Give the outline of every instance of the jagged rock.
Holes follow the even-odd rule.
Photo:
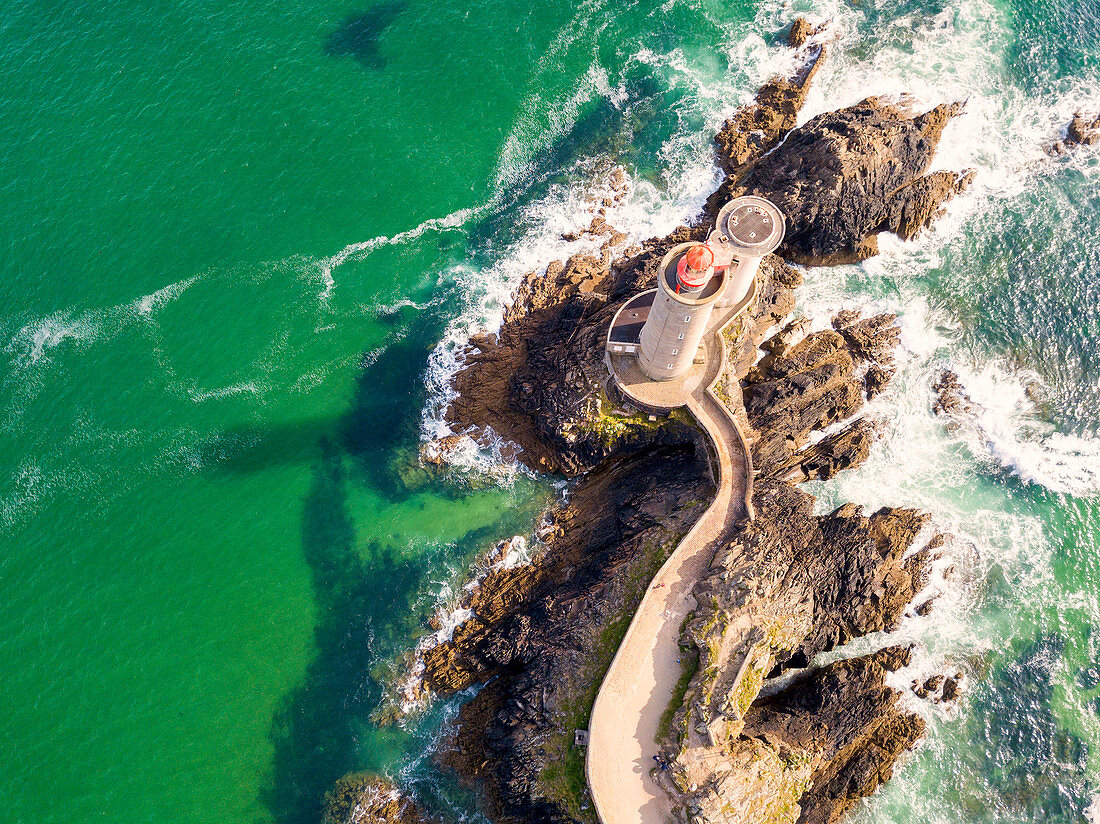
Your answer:
[[[833,331],[823,331],[809,335],[783,355],[760,363],[755,371],[750,374],[743,388],[744,405],[753,433],[751,440],[754,465],[760,473],[784,473],[796,462],[795,455],[808,441],[811,432],[854,415],[863,404],[862,386],[854,375],[855,364],[841,335]]]
[[[735,174],[746,164],[775,147],[786,133],[796,126],[798,114],[804,104],[814,77],[824,63],[825,47],[819,45],[809,50],[796,74],[790,78],[776,76],[767,81],[759,91],[754,102],[740,109],[725,122],[715,138],[719,165],[728,174]],[[815,30],[804,18],[799,18],[793,25],[787,42],[793,47],[801,47]]]
[[[869,633],[894,628],[912,597],[924,585],[933,541],[915,553],[909,552],[928,517],[909,509],[883,509],[868,517],[850,503],[823,517],[813,515],[814,498],[783,482],[758,478],[754,496],[756,519],[742,527],[716,554],[709,574],[698,582],[693,595],[700,606],[685,623],[684,640],[698,657],[698,666],[672,723],[668,746],[674,756],[678,806],[699,806],[712,824],[734,824],[760,819],[795,822],[800,810],[814,821],[832,820],[816,808],[841,810],[854,798],[873,791],[896,757],[922,730],[891,712],[898,693],[881,688],[881,669],[906,666],[911,654],[909,648],[887,647],[872,664],[843,662],[824,680],[803,676],[778,694],[801,706],[797,744],[761,722],[763,708],[777,705],[776,693],[759,699],[766,674],[807,665],[816,655]],[[840,772],[860,778],[845,795],[829,781]],[[859,671],[858,689],[846,690],[851,667]],[[718,796],[691,788],[711,786],[715,780],[723,787]],[[726,713],[718,696],[728,696],[734,712]],[[828,696],[813,695],[828,686]],[[732,766],[716,768],[728,758]],[[842,741],[831,751],[829,742]]]
[[[868,368],[863,377],[863,386],[865,394],[869,401],[883,392],[896,373],[896,369],[886,368],[878,364],[874,364]]]
[[[897,347],[900,337],[900,328],[897,324],[897,314],[885,313],[862,319],[860,313],[854,310],[845,310],[832,319],[832,327],[841,334],[854,358],[859,361],[892,362],[893,350]]]
[[[718,552],[712,567],[717,572],[699,583],[697,599],[713,599],[713,609],[735,612],[744,607],[723,582],[748,576],[765,581],[756,597],[769,601],[768,609],[782,610],[785,622],[801,611],[810,610],[807,626],[790,649],[776,652],[778,664],[811,660],[815,655],[870,632],[893,628],[914,594],[926,582],[923,573],[928,560],[928,546],[903,561],[903,557],[927,521],[927,516],[910,509],[882,509],[867,518],[859,507],[850,503],[825,516],[813,516],[813,497],[777,480],[759,479],[753,496],[758,518],[746,525],[727,547]]]
[[[827,480],[842,470],[857,467],[867,460],[872,446],[878,435],[875,424],[861,417],[842,429],[791,455],[787,462],[769,470],[773,476],[794,483],[800,483],[807,480]]]
[[[812,26],[806,18],[800,16],[793,21],[787,36],[787,46],[794,48],[799,48],[805,45],[809,38],[819,30]]]
[[[869,98],[845,109],[822,114],[788,133],[778,148],[741,169],[736,177],[730,176],[707,207],[713,210],[731,198],[748,193],[762,195],[778,205],[787,218],[787,232],[779,253],[789,260],[806,265],[832,265],[862,261],[878,253],[877,233],[889,231],[909,240],[941,215],[943,203],[967,187],[974,173],[927,172],[945,125],[962,110],[962,104],[944,104],[919,115],[879,98]]]
[[[895,759],[913,744],[925,730],[923,720],[896,707],[901,694],[884,684],[885,672],[907,664],[910,650],[893,646],[868,656],[839,661],[811,672],[777,692],[755,702],[746,712],[742,731],[713,762],[720,765],[714,780],[687,788],[683,799],[696,816],[713,824],[749,824],[763,820],[780,824],[832,824],[858,799],[872,794],[891,774]]]
[[[958,680],[954,678],[947,678],[944,683],[941,695],[941,699],[945,702],[951,702],[957,700],[960,693]]]
[[[341,778],[326,795],[324,802],[322,824],[432,824],[433,820],[422,813],[413,801],[384,779],[365,773],[353,773]]]
[[[425,658],[428,683],[444,694],[481,682],[485,685],[461,710],[454,737],[438,757],[479,790],[493,822],[571,822],[581,815],[560,774],[581,776],[581,755],[571,748],[572,730],[585,728],[592,699],[643,587],[663,557],[709,502],[710,484],[698,430],[677,421],[622,415],[603,362],[603,339],[612,315],[626,298],[653,285],[659,260],[673,244],[706,238],[716,210],[733,195],[752,190],[776,200],[789,216],[785,256],[803,264],[859,260],[875,252],[878,231],[915,235],[969,179],[946,173],[925,174],[943,127],[959,108],[945,105],[919,116],[874,98],[795,128],[796,115],[822,58],[804,23],[792,27],[791,43],[804,49],[805,64],[795,79],[770,81],[752,104],[733,116],[717,142],[729,177],[696,222],[612,257],[619,235],[599,218],[579,233],[608,238],[602,257],[578,256],[525,277],[497,335],[472,340],[448,416],[455,430],[477,437],[491,430],[520,446],[522,460],[537,469],[581,476],[539,559],[527,571],[487,576],[471,601],[474,617]],[[756,294],[727,347],[729,390],[741,385],[756,475],[753,501],[758,517],[728,535],[696,593],[701,609],[686,626],[684,642],[701,656],[699,671],[675,720],[673,734],[693,737],[689,749],[728,748],[725,773],[705,758],[679,765],[678,777],[696,769],[699,780],[682,785],[686,809],[698,817],[706,803],[690,786],[713,788],[748,820],[830,822],[889,776],[893,762],[922,733],[923,723],[896,710],[897,693],[882,684],[883,671],[907,664],[910,651],[895,647],[808,673],[783,689],[759,696],[768,673],[804,666],[817,654],[867,633],[891,629],[926,582],[936,539],[909,553],[928,517],[909,509],[883,509],[869,516],[852,504],[815,517],[812,498],[786,483],[828,477],[867,459],[876,426],[862,417],[811,444],[811,433],[854,416],[892,377],[898,333],[895,316],[837,315],[832,329],[809,334],[796,325],[763,342],[766,332],[789,317],[802,273],[775,255],[762,261]],[[769,353],[757,363],[761,342]]]
[[[870,795],[891,777],[896,759],[914,745],[924,732],[926,723],[919,716],[897,709],[900,693],[884,685],[884,674],[889,669],[879,654],[842,661],[818,671],[812,681],[785,700],[778,695],[761,714],[764,721],[774,724],[778,717],[794,718],[820,700],[821,709],[814,715],[836,718],[837,722],[828,725],[825,753],[812,777],[812,785],[800,800],[801,812],[797,824],[834,824],[859,799]]]
[[[1100,142],[1100,116],[1094,117],[1077,111],[1067,128],[1065,137],[1046,148],[1047,154],[1053,156],[1063,156],[1076,146],[1085,145],[1094,145]]]
[[[839,470],[860,465],[867,458],[876,433],[873,424],[860,420],[808,447],[810,433],[857,414],[866,399],[880,393],[895,371],[893,354],[900,332],[893,314],[882,314],[863,319],[857,312],[842,312],[833,319],[834,330],[811,333],[792,346],[792,341],[800,332],[796,321],[760,345],[768,352],[746,376],[743,386],[744,405],[753,432],[750,438],[756,470],[793,481],[831,477]],[[858,367],[865,370],[861,379]]]
[[[957,374],[949,370],[945,370],[932,388],[937,394],[933,406],[933,411],[938,414],[945,414],[957,419],[962,418],[972,418],[980,411],[978,406],[969,398]]]

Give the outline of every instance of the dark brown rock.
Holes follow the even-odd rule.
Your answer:
[[[605,427],[602,416],[609,412],[605,388],[607,375],[602,359],[603,336],[613,314],[606,294],[615,281],[607,260],[577,255],[564,264],[552,262],[545,273],[532,272],[524,279],[505,314],[499,335],[471,339],[463,367],[453,380],[456,396],[445,414],[454,429],[485,441],[491,431],[520,446],[519,459],[536,470],[574,475],[588,470],[619,449],[639,448],[650,443],[684,443],[695,437],[688,428],[662,418],[655,426],[642,416],[618,420],[623,426]]]
[[[945,125],[962,110],[962,104],[945,104],[919,115],[875,97],[844,109],[820,115],[790,133],[774,151],[748,165],[724,183],[711,209],[745,192],[761,195],[776,203],[787,217],[787,233],[780,253],[789,260],[807,265],[831,265],[859,262],[878,253],[877,233],[889,230],[909,240],[942,213],[942,204],[964,189],[972,179],[972,172],[926,174]]]
[[[512,597],[483,596],[478,603],[502,604],[488,623],[479,612],[474,628],[433,651],[432,658],[440,662],[429,678],[444,693],[475,683],[488,683],[461,709],[454,738],[444,746],[438,759],[481,790],[486,810],[496,822],[568,821],[569,800],[560,797],[561,787],[548,779],[552,768],[571,758],[579,765],[581,755],[572,748],[573,729],[584,729],[597,688],[644,590],[639,581],[647,581],[705,507],[712,492],[705,465],[690,447],[653,447],[622,460],[613,460],[580,479],[564,509],[552,515],[554,530],[542,554],[532,564],[521,592]]]
[[[945,414],[957,419],[964,418],[972,418],[978,413],[979,409],[968,396],[957,374],[949,370],[945,370],[932,388],[936,395],[933,405],[933,411],[939,414]]]
[[[894,350],[898,345],[900,337],[900,328],[897,323],[897,315],[890,313],[883,313],[863,319],[858,311],[848,310],[838,314],[832,321],[832,326],[844,339],[854,359],[858,361],[871,361],[881,363],[892,363]]]
[[[618,416],[614,427],[601,426],[622,402],[608,386],[601,350],[607,326],[622,300],[654,284],[659,259],[675,243],[706,239],[715,210],[736,193],[757,192],[775,200],[788,215],[787,258],[813,264],[858,261],[877,251],[876,233],[889,230],[908,238],[930,223],[968,177],[926,171],[944,126],[959,108],[944,105],[920,116],[873,98],[795,128],[797,115],[822,56],[805,23],[792,26],[791,43],[804,49],[805,63],[795,79],[772,79],[751,104],[732,117],[716,141],[728,178],[696,223],[612,257],[612,249],[626,241],[600,215],[573,234],[607,238],[601,257],[578,256],[523,279],[498,335],[472,341],[448,417],[456,430],[483,437],[490,429],[519,446],[521,459],[534,468],[582,476],[555,522],[546,550],[530,567],[489,574],[469,602],[475,616],[425,657],[427,683],[443,694],[482,682],[483,688],[462,709],[452,738],[438,758],[482,791],[486,811],[495,822],[574,822],[584,793],[582,756],[571,748],[572,730],[585,728],[592,699],[645,583],[709,501],[710,487],[698,431],[677,421]],[[786,482],[829,477],[868,458],[875,425],[855,415],[893,376],[898,330],[895,316],[837,315],[832,329],[805,336],[794,326],[763,342],[764,331],[786,321],[802,272],[769,255],[729,356],[729,372],[742,386],[754,462],[756,519],[730,534],[696,593],[702,608],[685,637],[699,640],[718,613],[743,616],[739,628],[760,673],[805,666],[817,654],[871,632],[892,629],[926,582],[935,542],[909,553],[928,517],[912,510],[885,508],[869,516],[852,504],[815,516],[812,499]],[[882,673],[908,664],[910,649],[894,647],[814,671],[769,697],[752,701],[733,742],[748,770],[763,749],[782,760],[795,749],[809,755],[811,786],[798,800],[806,822],[830,822],[889,777],[895,760],[924,730],[920,719],[897,710],[897,693],[884,685]],[[811,433],[848,418],[851,422],[811,445]],[[769,353],[757,363],[761,343]]]
[[[874,364],[868,368],[863,377],[863,386],[865,394],[868,400],[875,398],[884,391],[896,373],[896,369],[884,367],[878,364]]]
[[[1077,146],[1087,145],[1091,146],[1100,143],[1100,116],[1094,117],[1077,111],[1067,128],[1065,136],[1046,148],[1047,154],[1055,157],[1064,155]]]
[[[810,335],[780,356],[772,355],[762,360],[748,376],[743,389],[744,404],[749,423],[754,431],[751,438],[754,467],[762,474],[787,475],[799,461],[797,454],[807,443],[812,432],[854,415],[863,405],[864,398],[861,384],[854,374],[855,363],[842,336],[834,331],[822,331]]]
[[[775,147],[779,142],[797,124],[797,116],[805,101],[815,75],[824,63],[825,47],[819,46],[812,49],[806,54],[802,65],[792,78],[772,77],[759,91],[754,102],[740,109],[726,121],[715,138],[718,162],[727,174],[737,174],[749,163]],[[791,40],[797,40],[803,33],[803,29],[797,20],[791,32]]]
[[[857,467],[869,458],[871,448],[877,437],[876,426],[865,418],[859,418],[839,431],[820,440],[792,454],[786,462],[769,470],[773,476],[796,484],[808,480],[827,480],[843,470]]]
[[[899,710],[896,705],[901,694],[884,684],[885,672],[899,661],[895,647],[871,655],[840,661],[820,669],[785,690],[753,706],[746,717],[744,735],[771,741],[788,751],[815,753],[810,787],[799,800],[802,811],[798,824],[833,824],[859,799],[870,795],[892,775],[893,764],[923,733],[926,725],[918,716]]]
[[[955,678],[948,678],[944,681],[941,698],[945,702],[954,702],[959,696],[960,692],[958,682]]]
[[[871,632],[893,629],[922,581],[921,569],[910,561],[918,552],[903,560],[929,517],[912,509],[884,508],[867,517],[859,506],[849,504],[821,517],[813,514],[814,498],[784,482],[760,478],[754,492],[755,520],[746,524],[715,557],[711,574],[696,585],[696,600],[706,605],[694,620],[706,622],[710,613],[721,611],[729,616],[748,608],[746,604],[755,600],[727,582],[749,578],[763,582],[753,593],[768,603],[767,611],[783,613],[785,625],[800,628],[786,648],[774,650],[777,665],[803,666],[816,655]],[[925,551],[917,560],[926,564],[928,555]],[[810,620],[794,618],[805,612]]]

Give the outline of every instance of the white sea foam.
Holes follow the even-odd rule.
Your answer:
[[[254,381],[248,381],[208,390],[202,390],[192,387],[187,390],[188,395],[194,402],[199,403],[216,399],[221,399],[241,394],[250,394],[257,395],[261,393],[261,387]]]
[[[365,241],[349,244],[335,254],[317,261],[316,271],[322,285],[322,290],[319,296],[322,303],[327,302],[336,284],[334,274],[335,270],[346,262],[362,260],[375,250],[382,247],[402,245],[416,240],[429,231],[442,232],[461,229],[467,222],[485,213],[487,206],[461,209],[442,217],[429,219],[416,226],[391,236],[378,236]]]
[[[76,343],[83,343],[95,338],[100,328],[99,319],[95,313],[76,313],[69,311],[63,311],[26,322],[11,338],[5,348],[5,352],[12,356],[15,365],[25,367],[32,366],[49,359],[49,352],[67,340]]]
[[[139,315],[147,315],[176,299],[185,291],[199,280],[200,276],[196,275],[164,287],[149,295],[144,296],[135,301],[134,308]]]
[[[1041,485],[1053,491],[1087,497],[1100,492],[1100,439],[1070,435],[1054,431],[1052,426],[1041,419],[1029,388],[1038,385],[1038,376],[1007,370],[999,362],[990,362],[977,370],[964,363],[955,365],[965,389],[978,408],[975,415],[962,417],[958,435],[979,458],[987,455],[998,464],[1027,482]]]

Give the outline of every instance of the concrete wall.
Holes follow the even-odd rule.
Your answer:
[[[757,257],[744,257],[739,260],[735,256],[727,270],[727,283],[719,306],[731,306],[737,304],[748,292],[760,266],[761,258]]]

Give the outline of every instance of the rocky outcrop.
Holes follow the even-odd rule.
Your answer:
[[[325,797],[322,824],[433,824],[433,820],[422,813],[414,802],[398,789],[382,778],[365,773],[354,773],[341,778]]]
[[[1100,143],[1100,116],[1093,117],[1078,111],[1066,128],[1066,133],[1064,137],[1047,147],[1045,151],[1049,156],[1056,157],[1066,155],[1075,147],[1085,145],[1091,146]]]
[[[809,786],[798,801],[797,824],[834,824],[858,799],[866,797],[891,778],[896,760],[916,743],[926,729],[923,719],[898,707],[900,693],[884,684],[885,674],[909,663],[909,649],[893,646],[868,656],[840,661],[812,672],[809,676],[753,706],[745,723],[745,736],[777,751],[802,755],[807,764]],[[822,733],[821,719],[831,719]]]
[[[804,103],[815,75],[824,63],[825,47],[819,44],[809,45],[810,38],[822,31],[822,27],[814,28],[803,18],[798,18],[792,26],[788,38],[788,46],[804,50],[802,64],[793,77],[776,76],[766,82],[752,103],[740,109],[725,122],[715,137],[718,165],[728,174],[733,174],[754,159],[773,149],[788,132],[796,126],[798,114]]]
[[[732,170],[729,177],[708,204],[708,216],[731,198],[748,193],[762,195],[777,204],[787,217],[787,232],[779,253],[789,260],[806,265],[831,265],[859,262],[878,253],[878,234],[886,230],[909,240],[940,216],[945,202],[966,188],[974,173],[927,172],[945,125],[962,111],[962,103],[941,105],[918,115],[899,104],[879,98],[870,98],[847,108],[819,115],[800,127],[787,132],[774,151]]]
[[[667,745],[669,788],[684,808],[715,824],[738,824],[758,820],[832,822],[856,798],[870,794],[888,774],[894,759],[914,742],[924,728],[919,719],[894,708],[900,694],[883,686],[882,672],[908,663],[908,657],[894,650],[839,662],[762,696],[764,681],[789,667],[804,667],[818,654],[871,632],[893,629],[916,592],[926,584],[929,558],[938,540],[909,553],[928,517],[908,509],[884,509],[866,517],[858,506],[846,505],[825,516],[813,515],[813,498],[780,481],[759,482],[754,500],[758,516],[717,553],[709,575],[696,585],[696,599],[701,605],[685,627],[683,646],[696,671],[670,727]]]
[[[692,443],[699,433],[678,415],[651,420],[648,415],[626,411],[612,386],[603,359],[604,338],[612,317],[624,298],[655,285],[657,265],[667,250],[686,239],[703,239],[706,232],[681,227],[664,238],[648,240],[636,254],[607,263],[593,257],[576,257],[565,264],[551,263],[545,273],[531,272],[516,291],[498,334],[474,338],[454,385],[457,395],[446,414],[453,428],[478,438],[492,431],[519,446],[518,458],[534,469],[574,476],[592,469],[613,454],[657,443],[669,445]],[[794,308],[794,288],[802,282],[801,273],[773,255],[763,260],[756,298],[744,315],[746,332],[739,340],[736,352],[744,372],[753,361],[761,332],[783,319]]]
[[[944,370],[937,381],[931,386],[936,395],[933,404],[933,411],[938,414],[949,416],[957,422],[974,418],[980,410],[967,393],[959,377],[954,371]]]
[[[453,640],[428,653],[428,682],[445,695],[474,683],[486,684],[460,711],[455,738],[441,750],[440,760],[482,791],[485,806],[495,821],[566,821],[582,817],[578,800],[584,797],[583,750],[574,747],[574,730],[586,728],[588,714],[597,689],[648,581],[708,503],[712,490],[705,462],[689,447],[657,446],[606,464],[579,480],[563,510],[553,514],[544,549],[532,564],[483,583],[472,607],[476,616],[457,629]]]
[[[491,430],[519,447],[519,458],[536,469],[579,477],[564,508],[551,516],[549,535],[531,566],[490,572],[466,604],[474,616],[424,657],[426,685],[441,695],[483,684],[464,708],[438,759],[477,788],[493,821],[590,821],[580,745],[572,737],[585,727],[599,684],[648,581],[706,505],[712,489],[702,435],[684,414],[655,419],[627,408],[609,383],[602,348],[610,318],[627,297],[654,284],[658,262],[673,244],[706,238],[716,210],[733,195],[754,191],[775,200],[789,217],[785,257],[805,264],[858,261],[876,252],[879,231],[911,237],[935,217],[944,201],[965,186],[968,176],[926,172],[943,128],[960,107],[944,105],[921,115],[874,98],[795,128],[796,116],[823,55],[805,23],[793,27],[790,42],[803,51],[803,70],[793,79],[775,80],[729,121],[716,142],[728,177],[695,226],[683,227],[614,259],[617,235],[599,220],[575,235],[608,239],[600,256],[578,256],[525,277],[498,333],[473,340],[447,416],[455,430],[483,438]],[[755,300],[726,332],[727,378],[717,389],[742,418],[754,460],[756,519],[723,537],[684,638],[686,695],[683,706],[669,707],[669,787],[688,815],[718,822],[764,820],[830,822],[889,777],[895,759],[922,734],[922,722],[898,708],[898,693],[883,684],[884,673],[908,663],[908,651],[891,649],[807,671],[788,684],[777,677],[854,638],[893,627],[927,579],[929,558],[938,538],[913,552],[928,516],[905,508],[865,514],[854,504],[814,516],[812,498],[791,484],[830,477],[867,459],[877,425],[858,413],[892,378],[899,331],[894,316],[839,313],[829,329],[810,333],[801,319],[764,338],[790,315],[802,272],[772,255],[762,263]]]
[[[860,320],[858,313],[843,312],[833,320],[834,329],[810,333],[795,344],[791,328],[784,329],[763,344],[768,353],[749,371],[742,385],[745,408],[751,430],[749,437],[755,466],[762,473],[798,481],[813,478],[827,479],[840,470],[858,465],[867,458],[875,427],[862,419],[808,447],[811,433],[856,415],[867,399],[880,392],[894,372],[893,352],[899,333],[895,315],[884,314]]]

